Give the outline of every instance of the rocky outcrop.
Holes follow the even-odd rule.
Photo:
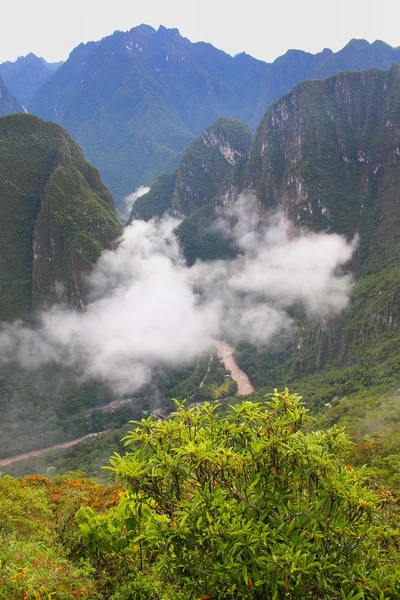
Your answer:
[[[158,216],[166,212],[182,218],[188,217],[198,209],[210,203],[216,194],[221,182],[225,179],[239,159],[247,154],[251,141],[251,132],[245,124],[233,119],[220,118],[189,145],[183,156],[180,166],[173,174],[161,176],[155,183],[150,191],[136,201],[132,209],[131,220],[135,218],[142,218],[146,220],[154,216]]]

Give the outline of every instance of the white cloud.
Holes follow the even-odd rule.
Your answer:
[[[135,191],[128,195],[124,198],[122,204],[122,208],[119,210],[126,221],[128,220],[131,213],[132,208],[137,199],[144,195],[150,191],[150,187],[143,186],[139,186]]]
[[[351,285],[350,277],[339,274],[338,268],[350,259],[355,246],[338,235],[307,233],[299,234],[282,215],[274,215],[266,220],[255,218],[254,202],[249,196],[240,199],[231,214],[222,216],[220,224],[235,240],[241,253],[234,259],[225,261],[198,262],[189,269],[186,265],[174,233],[178,221],[169,217],[148,222],[136,221],[126,229],[116,250],[104,252],[90,278],[91,298],[84,312],[57,307],[42,313],[36,328],[28,328],[19,322],[0,328],[1,359],[5,362],[16,360],[27,369],[51,362],[72,366],[79,377],[102,380],[121,393],[134,391],[150,380],[156,367],[177,367],[188,364],[211,349],[214,339],[223,338],[237,343],[243,341],[264,345],[277,333],[290,330],[293,325],[287,313],[288,307],[301,301],[311,314],[322,316],[338,312],[346,306]]]

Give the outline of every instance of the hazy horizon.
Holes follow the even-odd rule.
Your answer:
[[[18,5],[6,7],[6,30],[0,40],[0,62],[13,61],[32,52],[50,62],[56,62],[67,59],[70,52],[82,42],[95,41],[112,34],[116,30],[126,31],[143,23],[158,29],[160,25],[170,28],[178,28],[181,34],[193,42],[204,41],[232,55],[243,52],[270,63],[289,49],[297,49],[313,53],[329,48],[336,52],[342,48],[352,39],[365,39],[370,43],[381,40],[394,47],[400,46],[396,15],[400,17],[400,7],[392,0],[383,1],[379,13],[371,0],[347,2],[339,0],[335,3],[333,12],[331,3],[306,0],[301,5],[293,0],[285,3],[284,12],[277,6],[262,6],[255,0],[248,0],[245,12],[241,4],[224,0],[217,3],[210,0],[188,4],[182,0],[172,0],[167,4],[161,0],[150,0],[143,6],[134,6],[124,0],[115,0],[111,5],[103,1],[88,0],[84,3],[72,0],[67,5],[43,0],[33,3],[23,0]],[[392,16],[388,20],[388,8]]]

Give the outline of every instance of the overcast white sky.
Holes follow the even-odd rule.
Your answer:
[[[271,61],[291,47],[316,52],[327,46],[337,51],[352,38],[364,38],[371,42],[379,38],[394,46],[400,46],[400,0],[272,0],[126,0],[16,0],[1,0],[0,61],[12,60],[31,51],[49,61],[65,60],[72,49],[82,41],[97,40],[117,30],[127,30],[141,23],[147,23],[156,28],[161,24],[170,27],[177,27],[183,35],[193,41],[206,41],[231,54],[243,51],[263,60]]]

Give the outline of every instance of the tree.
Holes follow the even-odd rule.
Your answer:
[[[110,468],[125,484],[127,491],[116,508],[99,517],[91,508],[78,511],[82,538],[91,551],[119,562],[122,582],[112,598],[194,599],[262,599],[305,598],[335,600],[400,598],[399,563],[395,545],[396,534],[385,520],[383,496],[368,488],[362,470],[354,469],[345,462],[350,443],[341,429],[303,433],[302,427],[309,417],[300,397],[285,392],[275,392],[267,403],[246,402],[230,407],[230,413],[218,414],[218,405],[206,404],[189,409],[178,403],[173,418],[164,421],[142,420],[125,439],[129,451],[123,458],[117,454],[112,458]]]

